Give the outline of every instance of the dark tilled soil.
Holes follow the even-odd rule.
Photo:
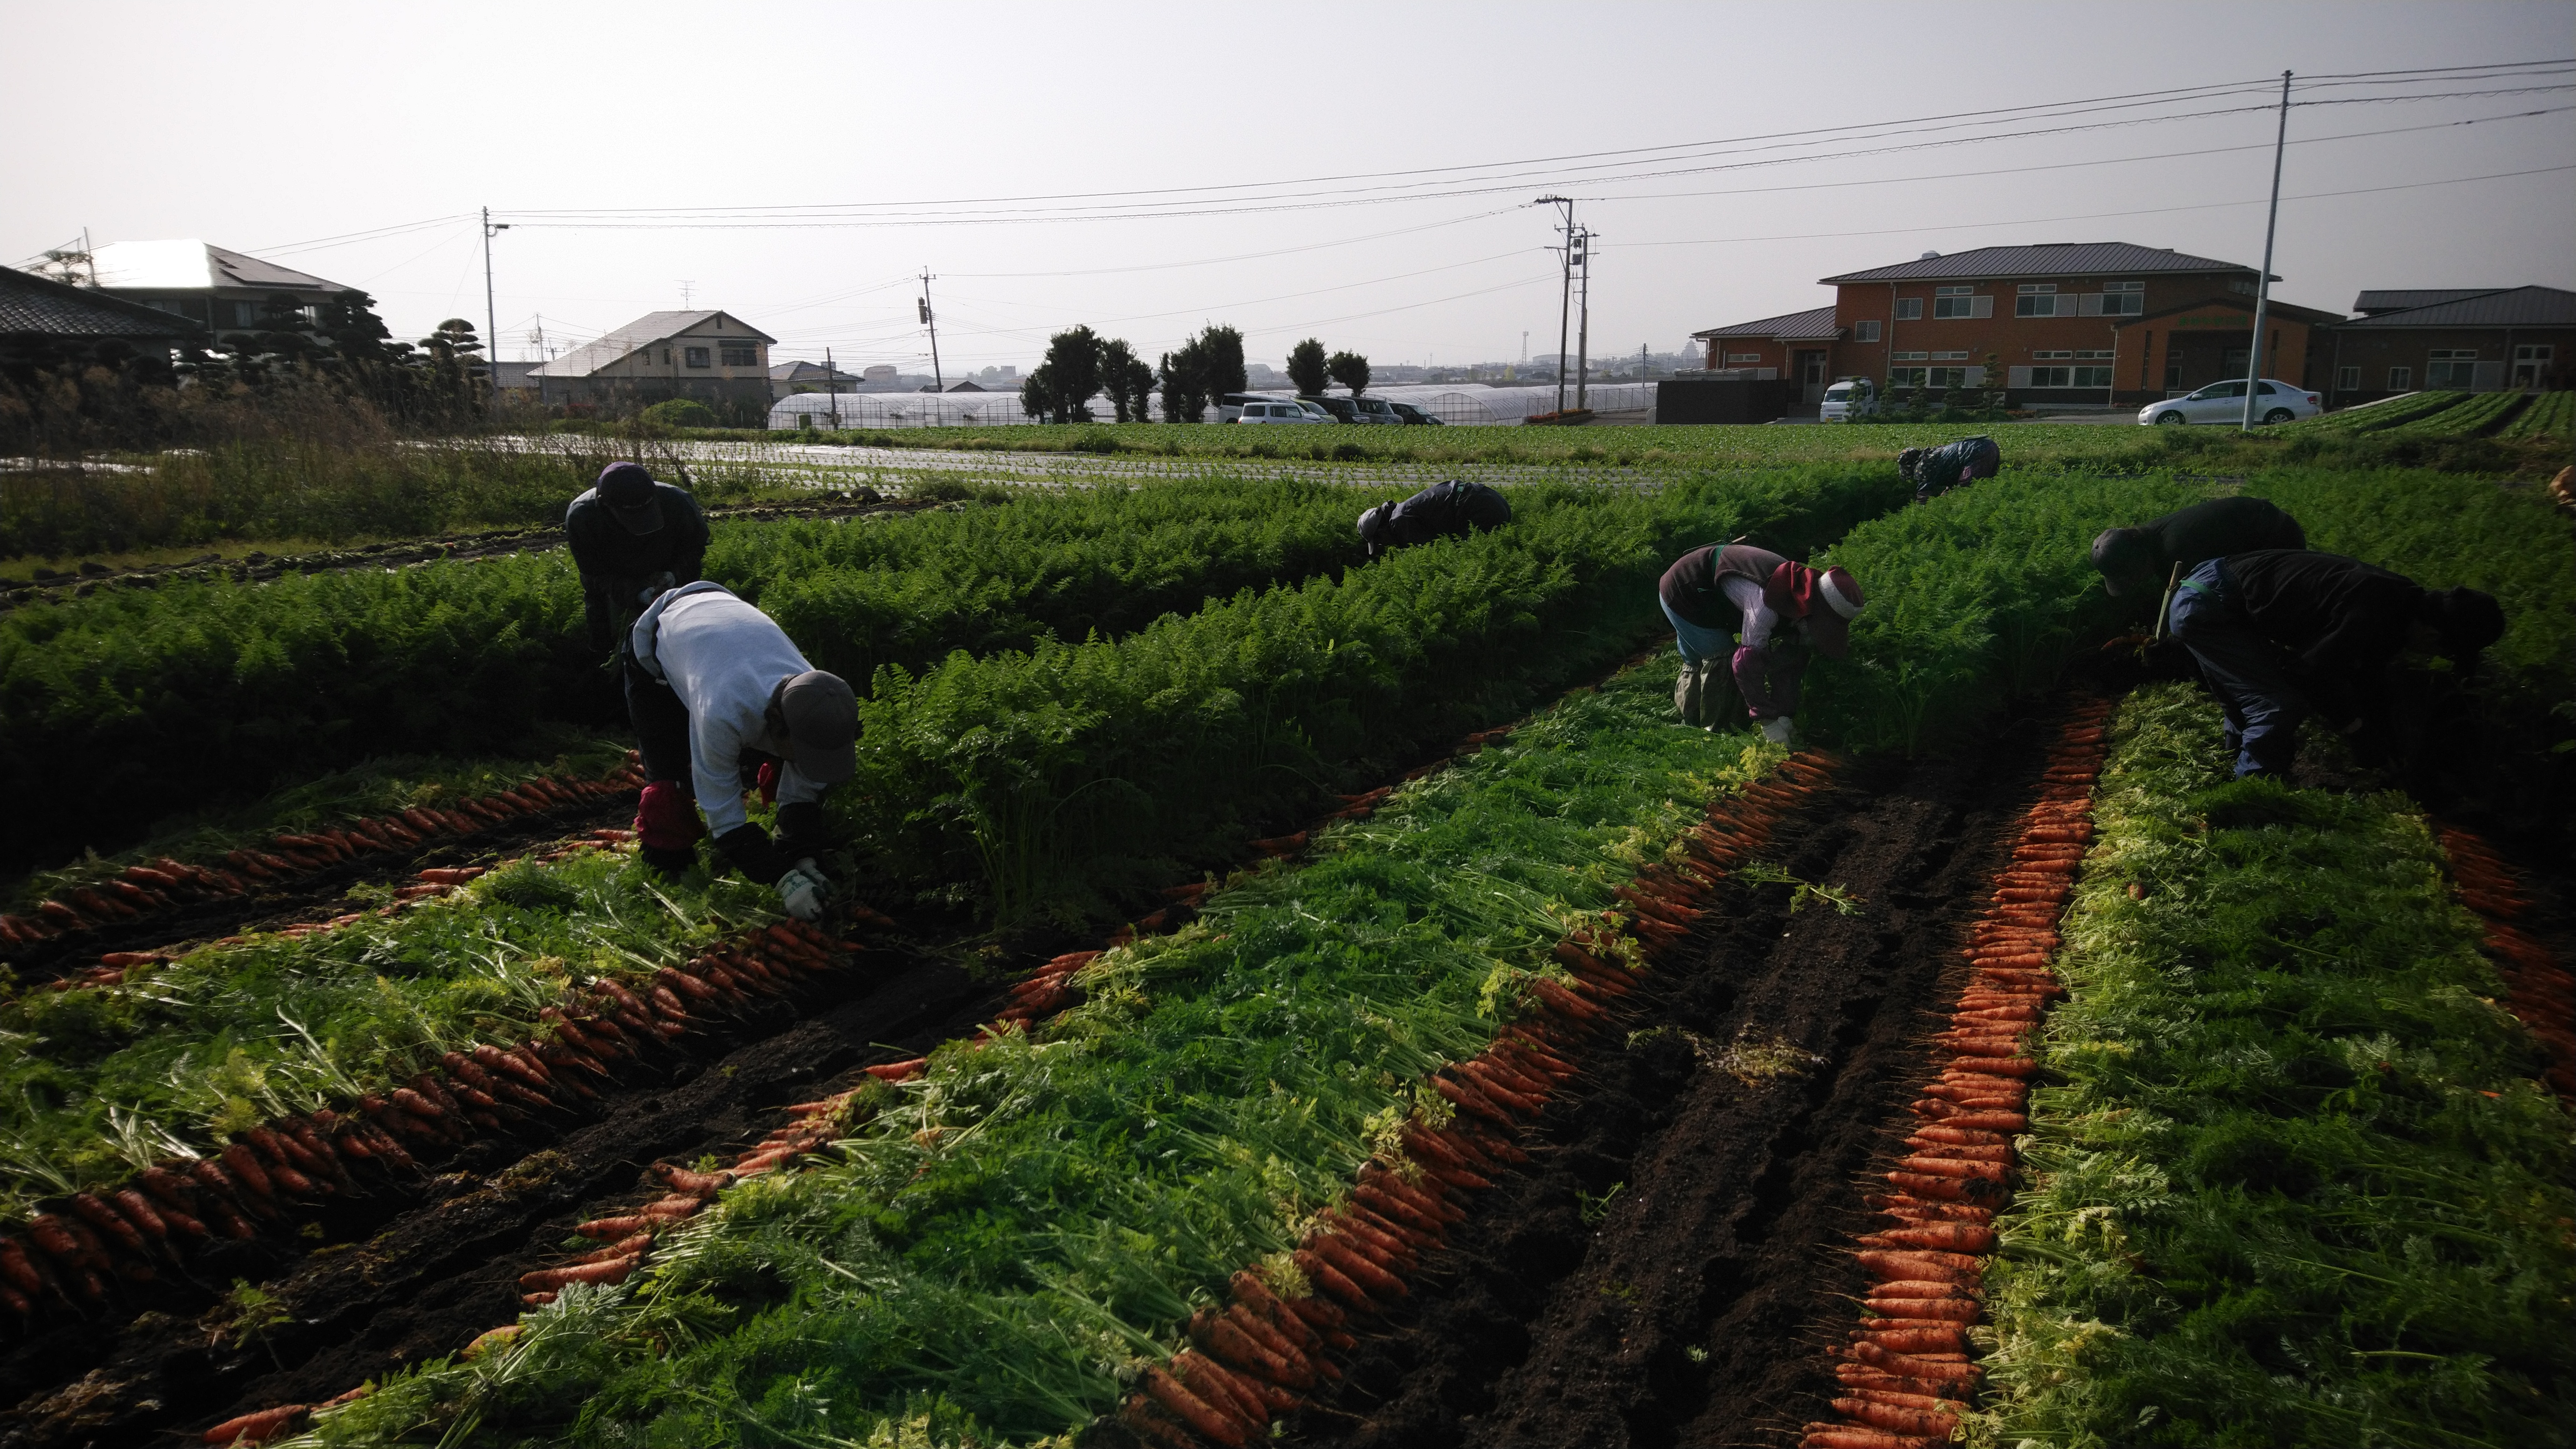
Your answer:
[[[989,1017],[999,987],[927,955],[892,947],[861,953],[855,966],[797,1005],[775,1003],[652,1068],[638,1068],[583,1115],[523,1126],[523,1136],[480,1140],[441,1173],[343,1204],[317,1222],[322,1246],[308,1254],[282,1244],[250,1243],[192,1259],[189,1273],[149,1288],[141,1315],[89,1327],[69,1322],[0,1356],[1,1449],[96,1449],[180,1440],[177,1435],[259,1407],[325,1399],[404,1364],[455,1351],[486,1329],[517,1321],[520,1273],[565,1261],[561,1245],[575,1223],[666,1192],[643,1174],[648,1163],[733,1154],[774,1125],[776,1107],[825,1092],[863,1065],[913,1056]],[[225,1291],[245,1279],[276,1300],[273,1325],[245,1335]]]
[[[2034,791],[2047,721],[2030,718],[1995,729],[1982,749],[1956,757],[1857,769],[1776,831],[1766,858],[1807,881],[1845,888],[1866,903],[1855,917],[1816,903],[1792,912],[1792,886],[1722,886],[1689,958],[1667,968],[1674,983],[1597,1039],[1580,1078],[1546,1110],[1533,1133],[1532,1160],[1483,1197],[1446,1252],[1429,1262],[1406,1311],[1361,1341],[1338,1396],[1303,1411],[1290,1426],[1297,1442],[1358,1448],[1791,1445],[1807,1420],[1830,1418],[1827,1344],[1840,1342],[1866,1278],[1839,1250],[1865,1219],[1863,1178],[1904,1132],[1902,1106],[1931,1071],[1926,1044],[1944,988],[1965,970],[1956,950],[2008,848],[2008,825]]]
[[[421,868],[489,864],[596,828],[628,826],[635,812],[636,794],[626,793],[522,815],[463,837],[440,837],[409,853],[372,852],[244,896],[217,896],[57,936],[37,944],[8,946],[1,962],[22,985],[34,986],[96,965],[104,953],[186,948],[222,936],[274,929],[297,922],[324,920],[359,908],[346,898],[351,885],[409,877]]]

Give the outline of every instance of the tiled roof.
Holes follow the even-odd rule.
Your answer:
[[[205,330],[194,321],[117,297],[0,267],[0,334],[37,334],[64,337],[163,339],[201,338]]]
[[[536,376],[566,378],[590,376],[623,359],[633,351],[661,342],[714,319],[729,320],[760,341],[775,343],[774,339],[716,309],[653,312],[537,368]]]
[[[2457,301],[2507,290],[2495,287],[2478,288],[2430,289],[2382,289],[2364,290],[2357,295],[2352,311],[2365,314],[2402,310]]]
[[[2119,242],[2101,242],[1988,247],[1822,278],[1822,284],[1881,281],[1946,280],[2086,275],[2110,276],[2157,272],[2254,272],[2252,266]]]
[[[1831,340],[1840,334],[1835,319],[1836,306],[1828,305],[1808,310],[1692,333],[1695,340],[1725,337],[1760,337],[1781,340]]]
[[[2355,329],[2370,328],[2546,326],[2576,326],[2576,292],[2544,286],[2527,286],[2513,289],[2478,294],[2457,300],[2356,319],[2344,326]]]

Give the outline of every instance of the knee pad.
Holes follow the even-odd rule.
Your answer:
[[[691,797],[683,785],[675,781],[653,781],[643,788],[635,823],[640,842],[647,850],[664,853],[688,850],[703,833],[703,827]]]

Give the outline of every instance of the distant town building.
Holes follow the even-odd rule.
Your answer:
[[[2134,404],[2243,375],[2248,365],[2257,277],[2254,267],[2125,242],[1987,247],[1947,256],[1927,252],[1918,259],[1819,279],[1838,290],[1834,305],[1693,334],[1707,344],[1709,369],[1770,369],[1797,388],[1796,404],[1812,407],[1834,379],[1860,376],[1900,390],[2004,389],[2011,404]],[[2316,386],[2308,372],[2322,365],[2317,335],[2343,317],[2274,299],[2269,304],[2264,372],[2295,385]]]
[[[78,271],[88,273],[98,291],[183,317],[208,329],[218,340],[249,339],[254,332],[309,329],[317,323],[319,307],[347,299],[357,289],[194,239],[114,242],[94,248]]]
[[[773,400],[806,392],[855,391],[860,384],[861,378],[825,364],[807,361],[774,364],[769,370],[770,387]]]
[[[674,398],[691,398],[732,416],[764,418],[773,400],[768,352],[775,339],[719,309],[653,312],[534,369],[543,402],[552,405],[628,407]]]
[[[2344,406],[2417,389],[2556,391],[2571,386],[2570,359],[2576,356],[2576,292],[2542,286],[2490,289],[2432,289],[2363,291],[2354,305],[2363,315],[2334,329],[2330,347],[2329,406]]]

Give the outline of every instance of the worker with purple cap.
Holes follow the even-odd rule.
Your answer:
[[[592,647],[603,653],[620,643],[624,629],[664,590],[699,579],[710,530],[689,491],[655,481],[640,463],[620,460],[604,467],[592,488],[573,500],[564,518],[564,532],[583,587],[585,619]]]
[[[785,911],[803,921],[820,917],[829,884],[815,857],[827,848],[821,795],[854,774],[858,723],[854,692],[840,676],[814,669],[775,621],[719,584],[702,580],[663,592],[646,608],[630,630],[628,699],[648,779],[636,816],[642,856],[657,869],[675,873],[694,864],[700,811],[719,851],[745,878],[776,887]],[[749,820],[744,787],[745,765],[765,759],[775,765],[776,837]]]
[[[1741,542],[1701,547],[1682,556],[1661,577],[1658,597],[1675,632],[1683,663],[1674,698],[1685,721],[1713,729],[1728,721],[1727,697],[1737,692],[1767,741],[1789,743],[1810,647],[1838,659],[1848,654],[1850,624],[1866,602],[1856,579],[1839,566],[1821,570]]]

